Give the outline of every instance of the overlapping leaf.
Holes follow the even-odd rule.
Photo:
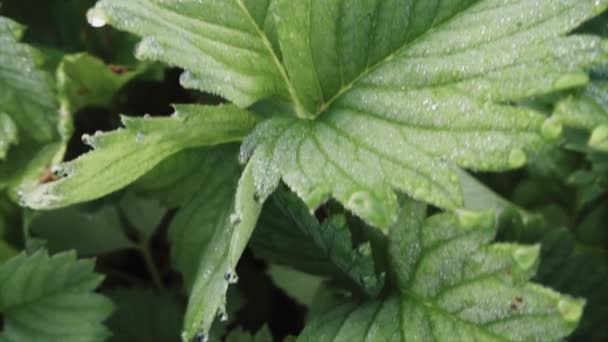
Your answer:
[[[458,214],[440,214],[424,220],[424,207],[411,203],[404,208],[396,225],[392,227],[389,237],[389,257],[391,261],[394,279],[399,291],[384,299],[363,303],[350,303],[313,319],[298,340],[303,341],[408,341],[412,339],[423,341],[481,340],[486,341],[553,341],[565,337],[574,330],[583,311],[583,301],[563,295],[529,282],[536,270],[540,246],[526,246],[511,244],[490,244],[495,234],[493,215],[464,212]]]
[[[320,223],[311,215],[306,207],[294,194],[278,191],[269,201],[252,238],[251,245],[255,254],[272,263],[294,267],[303,271],[327,277],[333,277],[356,286],[365,293],[375,295],[380,291],[383,285],[383,279],[377,275],[369,243],[364,243],[354,248],[351,234],[343,215],[337,214]]]
[[[37,209],[47,209],[60,207],[97,198],[126,186],[147,172],[167,157],[182,150],[198,146],[213,145],[239,140],[251,130],[256,120],[252,115],[233,106],[209,107],[205,106],[179,105],[171,118],[135,118],[123,117],[125,128],[113,132],[96,134],[92,136],[84,135],[83,140],[96,149],[72,161],[61,165],[54,170],[57,175],[65,177],[54,182],[43,184],[26,190],[22,199],[25,205]]]
[[[236,188],[235,183],[238,173],[238,168],[234,159],[229,159],[215,169],[211,168],[206,182],[201,183],[198,194],[180,210],[171,225],[169,234],[175,263],[184,276],[186,284],[190,291],[190,296],[184,326],[183,341],[189,341],[194,337],[207,337],[212,324],[217,317],[221,318],[225,316],[225,295],[229,284],[236,282],[238,278],[235,272],[236,265],[252,233],[262,206],[255,199],[253,182],[250,170],[246,168]]]
[[[268,195],[281,178],[313,208],[332,195],[350,209],[376,226],[386,228],[395,220],[397,204],[391,188],[403,190],[417,198],[445,208],[454,208],[463,205],[458,177],[450,165],[455,164],[471,169],[493,171],[515,168],[525,164],[526,155],[543,145],[542,131],[546,137],[558,136],[561,128],[532,110],[510,105],[511,101],[587,83],[585,69],[606,57],[600,37],[563,35],[605,7],[605,2],[583,1],[547,1],[455,1],[451,2],[369,1],[351,7],[344,0],[327,4],[320,1],[278,1],[280,18],[278,29],[282,51],[289,75],[293,77],[301,99],[320,115],[313,123],[289,118],[273,118],[261,124],[244,145],[243,158],[251,156],[259,193]],[[298,19],[299,13],[307,13],[308,19]]]
[[[122,1],[118,0],[106,0],[98,2],[88,15],[90,20],[102,21],[144,37],[137,48],[136,55],[141,59],[160,60],[172,65],[181,67],[187,70],[182,76],[181,82],[184,86],[218,94],[241,106],[247,106],[263,98],[276,95],[288,99],[289,95],[285,72],[267,35],[267,31],[273,28],[270,6],[271,0],[233,0],[187,1],[173,2],[153,0]]]
[[[577,94],[573,95],[559,103],[553,117],[566,125],[573,127],[580,128],[592,131],[588,144],[593,148],[601,151],[608,152],[608,81],[604,80],[595,80],[582,91]]]
[[[102,296],[93,292],[103,278],[93,272],[94,262],[87,260],[76,260],[75,253],[63,253],[50,257],[44,252],[38,252],[29,256],[21,254],[7,261],[0,266],[0,311],[3,315],[3,330],[0,334],[0,340],[8,342],[29,341],[104,341],[109,335],[109,331],[100,323],[111,314],[113,307],[110,301]]]

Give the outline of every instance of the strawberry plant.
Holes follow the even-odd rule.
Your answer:
[[[606,0],[172,0],[27,1],[4,0],[0,9],[0,220],[0,341],[511,341],[605,341],[608,337],[603,321],[608,313],[608,231],[608,54]]]

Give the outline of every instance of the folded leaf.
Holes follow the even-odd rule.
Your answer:
[[[313,208],[332,196],[370,223],[386,230],[396,218],[397,202],[393,187],[442,208],[453,209],[462,206],[463,198],[454,164],[472,170],[498,171],[516,168],[525,164],[527,154],[536,151],[561,133],[561,127],[534,110],[511,104],[516,100],[587,84],[587,68],[606,60],[605,44],[598,36],[565,36],[569,31],[606,8],[607,2],[587,0],[485,1],[429,1],[422,3],[409,0],[363,1],[352,7],[347,1],[300,1],[278,0],[277,30],[286,68],[304,105],[319,117],[312,122],[286,117],[274,117],[261,124],[243,145],[243,160],[251,158],[257,188],[262,198],[270,194],[281,178]]]
[[[412,202],[402,210],[399,221],[392,227],[389,237],[389,255],[397,291],[385,299],[361,303],[350,303],[313,319],[300,336],[299,341],[432,341],[554,341],[563,338],[573,331],[582,313],[584,301],[565,296],[529,282],[536,270],[540,246],[525,246],[513,244],[489,244],[495,235],[494,215],[469,212],[436,215],[424,220],[424,208]]]
[[[241,140],[252,128],[256,120],[251,114],[232,106],[222,106],[216,107],[192,105],[179,105],[171,118],[135,118],[123,117],[124,128],[113,132],[96,134],[92,136],[84,135],[83,140],[94,148],[94,150],[72,161],[55,168],[54,172],[65,177],[55,181],[26,189],[22,199],[26,206],[36,209],[52,209],[97,198],[117,190],[133,182],[166,158],[182,150],[194,147],[218,144]]]
[[[0,341],[58,341],[103,341],[110,335],[108,330],[101,324],[109,315],[113,309],[112,303],[102,296],[93,292],[102,280],[102,276],[93,273],[94,262],[90,260],[76,260],[75,253],[62,253],[50,257],[44,252],[38,252],[29,256],[22,253],[0,265],[0,311],[3,316],[3,329],[0,335]]]
[[[51,78],[39,67],[41,58],[35,50],[29,46],[18,42],[23,33],[24,29],[21,25],[7,18],[0,17],[0,66],[0,90],[0,111],[9,115],[24,134],[23,139],[32,140],[38,142],[48,142],[57,137],[56,127],[59,118],[57,105],[55,101]]]
[[[237,187],[235,184],[238,168],[234,159],[227,159],[225,165],[219,167],[208,177],[207,182],[201,184],[199,194],[178,212],[170,227],[169,238],[172,245],[172,256],[177,268],[184,275],[186,284],[191,292],[187,309],[182,337],[183,341],[189,341],[196,336],[200,338],[207,337],[212,324],[216,317],[225,318],[225,297],[228,286],[238,280],[235,270],[238,261],[252,233],[261,210],[261,204],[256,201],[250,168],[245,168]]]

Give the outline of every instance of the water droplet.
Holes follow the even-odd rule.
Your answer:
[[[236,284],[238,281],[238,275],[233,271],[229,271],[225,273],[224,278],[229,284]]]
[[[217,316],[220,322],[227,322],[229,317],[227,313],[223,311],[219,311]]]
[[[230,216],[230,223],[233,225],[237,225],[241,223],[241,219],[240,215],[236,213],[232,213]]]
[[[205,333],[201,332],[197,332],[193,340],[196,342],[208,342],[209,340],[209,338]]]
[[[86,134],[86,133],[81,136],[81,138],[82,142],[86,145],[93,147],[94,147],[94,143],[93,139],[90,134]]]
[[[96,28],[98,28],[102,27],[106,25],[108,20],[107,14],[99,7],[94,7],[87,12],[87,19],[90,25]]]
[[[151,115],[149,114],[145,114],[143,117],[143,119],[150,119],[151,117]]]
[[[136,139],[135,139],[137,143],[141,143],[144,140],[145,136],[142,132],[137,132],[136,137]]]

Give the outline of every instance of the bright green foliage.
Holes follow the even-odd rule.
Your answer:
[[[41,63],[41,56],[29,46],[18,42],[23,33],[24,29],[20,24],[0,16],[0,63],[1,67],[0,72],[0,111],[8,114],[24,133],[22,139],[32,140],[38,142],[48,142],[56,137],[56,126],[59,118],[51,80],[39,67]]]
[[[169,2],[141,0],[131,1],[101,1],[88,14],[90,22],[107,22],[119,28],[144,36],[136,51],[136,56],[141,59],[158,60],[187,69],[181,80],[183,86],[222,95],[240,106],[248,106],[260,99],[275,95],[288,99],[288,93],[283,69],[267,37],[264,28],[271,27],[271,17],[268,8],[269,0],[248,0],[226,1],[222,0]]]
[[[386,298],[367,302],[346,304],[312,320],[298,340],[303,341],[347,341],[355,339],[363,341],[407,341],[411,338],[417,341],[439,340],[482,341],[554,341],[568,335],[575,328],[583,310],[583,301],[565,296],[529,282],[536,270],[540,247],[509,244],[488,244],[493,240],[495,232],[493,214],[462,212],[458,214],[440,214],[425,219],[425,207],[411,202],[403,209],[399,220],[389,232],[389,255],[398,291]]]
[[[407,0],[360,2],[356,6],[344,1],[185,1],[179,2],[102,0],[88,13],[91,21],[106,22],[144,37],[138,49],[139,57],[163,61],[187,69],[182,80],[183,85],[217,93],[243,107],[260,100],[289,101],[291,106],[262,107],[263,114],[282,113],[261,124],[243,146],[242,160],[251,159],[258,194],[265,200],[282,178],[312,209],[332,196],[373,225],[386,229],[396,218],[397,202],[392,188],[403,190],[415,197],[445,208],[459,208],[463,200],[453,163],[470,169],[494,171],[516,168],[526,163],[526,155],[537,150],[561,133],[560,126],[530,109],[508,104],[512,101],[587,84],[586,69],[605,60],[604,44],[597,36],[563,36],[607,7],[604,1],[480,1],[431,2],[423,5]],[[314,121],[296,119],[319,117]]]
[[[138,76],[142,69],[134,69],[129,67],[113,65],[106,65],[99,59],[91,55],[84,53],[78,53],[78,54],[66,55],[62,60],[57,70],[57,80],[60,103],[60,109],[63,114],[75,113],[79,110],[87,106],[99,106],[106,105],[112,102],[113,98],[120,89],[129,81]]]
[[[179,105],[171,118],[135,118],[123,117],[124,129],[108,133],[100,133],[93,136],[83,136],[83,140],[95,149],[73,161],[57,167],[54,172],[63,178],[55,182],[44,184],[27,191],[22,198],[26,206],[36,209],[47,209],[61,207],[80,202],[97,198],[119,189],[131,183],[151,169],[168,156],[185,149],[199,146],[220,144],[240,139],[250,131],[256,120],[252,115],[233,106],[213,107],[186,105]]]
[[[382,289],[383,279],[376,275],[370,242],[360,244],[357,248],[353,248],[352,237],[343,214],[338,214],[327,219],[321,224],[310,214],[305,206],[294,194],[278,191],[270,200],[261,218],[255,233],[251,241],[251,245],[255,254],[272,263],[294,267],[306,272],[323,276],[336,278],[371,295],[375,295]]]
[[[593,14],[594,4],[590,1],[478,2],[470,6],[471,1],[445,2],[435,8],[435,2],[414,5],[411,1],[366,2],[357,9],[346,10],[346,2],[334,2],[328,10],[321,2],[303,2],[278,1],[285,4],[285,13],[281,13],[288,38],[283,53],[290,75],[310,75],[310,70],[315,70],[317,76],[296,83],[313,103],[321,116],[312,123],[286,118],[274,118],[262,124],[246,143],[243,151],[245,159],[253,152],[254,173],[261,192],[267,195],[281,178],[313,208],[331,195],[372,224],[386,229],[395,219],[397,205],[391,187],[403,190],[417,198],[445,208],[454,208],[463,204],[459,184],[451,163],[477,170],[503,170],[519,167],[526,162],[526,154],[543,145],[541,131],[548,137],[559,135],[559,129],[531,110],[504,104],[509,101],[587,83],[584,67],[604,58],[603,48],[599,39],[588,37],[559,37]],[[308,13],[310,21],[296,20],[297,13]],[[306,50],[288,44],[305,44]]]
[[[235,269],[238,261],[252,233],[261,210],[261,204],[256,201],[251,170],[246,167],[235,191],[234,180],[236,174],[228,168],[219,168],[211,173],[206,184],[202,185],[199,193],[179,212],[170,229],[170,239],[172,243],[176,265],[186,278],[186,283],[191,293],[185,319],[185,328],[182,338],[187,341],[196,336],[200,337],[207,336],[212,324],[216,317],[224,319],[226,310],[225,294],[229,285],[239,281]],[[235,159],[227,162],[235,163]]]
[[[99,285],[103,277],[93,272],[94,262],[87,260],[76,260],[75,253],[64,253],[49,257],[45,252],[38,252],[32,255],[21,254],[0,265],[0,311],[3,315],[4,325],[0,338],[2,342],[39,341],[104,341],[110,333],[100,324],[114,310],[111,302],[92,291]]]

